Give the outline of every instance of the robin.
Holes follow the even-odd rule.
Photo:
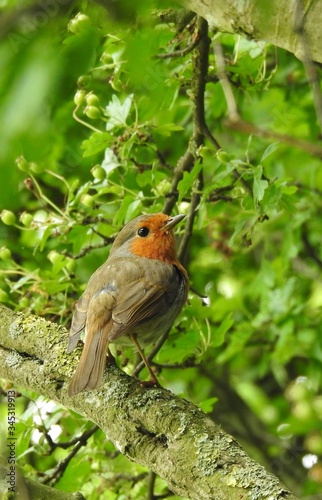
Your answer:
[[[85,328],[85,338],[83,350],[75,373],[70,383],[68,393],[70,397],[82,391],[97,388],[102,380],[108,348],[110,342],[126,346],[133,342],[150,372],[150,383],[158,383],[143,351],[144,346],[155,341],[171,327],[187,298],[188,284],[187,272],[178,260],[176,250],[173,228],[183,219],[185,215],[170,216],[160,213],[140,216],[126,224],[117,236],[111,248],[110,254],[106,262],[94,272],[89,281],[86,289],[76,305],[71,327],[67,352],[71,352],[78,343],[81,331]]]

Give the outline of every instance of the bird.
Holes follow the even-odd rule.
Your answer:
[[[107,260],[92,275],[83,294],[76,304],[70,330],[67,350],[69,354],[78,344],[81,332],[85,329],[85,336],[83,350],[75,372],[69,384],[68,393],[71,397],[85,390],[92,390],[101,386],[109,344],[114,343],[121,345],[134,345],[141,356],[149,372],[151,384],[158,385],[158,381],[144,353],[144,347],[154,342],[170,329],[186,301],[188,292],[188,273],[178,260],[173,229],[186,216],[182,214],[171,216],[161,213],[137,216],[125,225],[117,235],[112,246]]]

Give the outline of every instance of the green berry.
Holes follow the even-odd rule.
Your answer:
[[[101,57],[100,59],[103,64],[106,65],[112,65],[114,64],[114,60],[112,56],[109,54],[104,52]]]
[[[91,119],[96,119],[100,118],[101,114],[99,108],[98,108],[95,106],[86,106],[86,108],[84,110],[85,115]]]
[[[96,106],[96,107],[100,106],[100,102],[98,96],[92,93],[91,93],[86,96],[86,102],[88,106]]]
[[[74,19],[73,19],[69,21],[67,28],[70,32],[75,33],[79,32],[78,31],[78,24],[76,20]]]
[[[103,181],[106,177],[106,171],[99,165],[95,165],[91,170],[91,172],[94,178],[100,181]]]
[[[69,23],[68,24],[68,30],[75,34],[82,32],[85,29],[89,26],[90,22],[90,21],[89,17],[84,14],[78,13],[75,18],[71,19]]]
[[[293,410],[293,414],[301,421],[308,421],[314,417],[312,416],[314,416],[312,407],[309,402],[305,401],[302,400],[294,405]]]
[[[28,172],[29,170],[29,163],[23,156],[19,156],[16,160],[16,164],[19,169],[24,172]]]
[[[322,437],[320,433],[318,432],[313,432],[307,436],[305,440],[305,444],[308,449],[311,453],[317,454],[321,454],[322,452]]]
[[[158,183],[157,187],[156,192],[157,190],[158,195],[164,196],[170,192],[171,185],[169,181],[167,179],[163,179]]]
[[[109,82],[114,91],[118,91],[118,92],[122,90],[122,85],[119,78],[115,78],[112,76],[109,80]]]
[[[16,217],[14,213],[11,211],[7,210],[3,210],[0,217],[1,217],[2,222],[7,225],[14,225],[16,221]]]
[[[90,19],[87,15],[80,13],[78,13],[75,18],[76,19],[77,19],[79,23],[88,24],[90,23]]]
[[[230,161],[230,157],[229,154],[225,151],[221,149],[218,152],[217,150],[216,156],[219,162],[224,163],[222,164],[226,164]]]
[[[3,260],[9,260],[11,257],[11,251],[6,247],[4,246],[0,248],[0,259]]]
[[[74,102],[76,105],[77,106],[81,106],[81,104],[85,101],[86,93],[84,90],[78,90],[75,95],[74,98]]]
[[[306,384],[294,381],[287,388],[286,393],[286,397],[290,400],[296,403],[296,402],[300,402],[304,400],[307,400],[309,396],[309,390]]]
[[[89,208],[92,208],[94,204],[94,200],[93,196],[92,196],[88,194],[84,194],[81,198],[81,202],[86,206]]]
[[[42,165],[38,164],[35,162],[30,162],[30,168],[34,173],[38,174],[42,173],[45,169],[46,168]]]
[[[88,87],[91,83],[92,79],[90,75],[82,75],[78,78],[77,83],[77,85],[82,89]]]
[[[33,220],[33,216],[30,213],[24,212],[20,215],[20,217],[19,219],[22,224],[27,227],[31,227],[30,226]]]

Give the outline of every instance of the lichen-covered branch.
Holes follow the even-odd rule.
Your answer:
[[[33,500],[43,500],[47,499],[54,500],[85,500],[85,497],[80,493],[70,493],[51,488],[38,482],[32,480],[28,478],[23,478],[19,475],[17,479],[17,495],[14,493],[7,493],[7,472],[6,467],[0,466],[0,498],[6,500],[13,500],[16,498],[20,498],[24,500],[32,499]]]
[[[242,498],[256,500],[295,500],[295,496],[284,487],[276,477],[267,472],[264,468],[248,457],[233,437],[227,434],[194,405],[161,388],[143,388],[138,381],[128,376],[112,364],[107,367],[103,384],[100,390],[85,392],[69,399],[67,392],[67,383],[75,367],[80,349],[70,355],[65,354],[67,333],[64,328],[31,315],[14,312],[0,305],[0,377],[11,380],[15,387],[31,389],[68,407],[87,417],[99,425],[122,453],[130,459],[147,467],[167,481],[170,489],[178,495],[193,499],[233,500]]]
[[[181,0],[182,5],[203,17],[209,22],[211,28],[215,28],[222,32],[237,33],[256,40],[264,40],[293,53],[300,59],[304,58],[304,50],[301,37],[295,28],[297,5],[298,0],[273,0],[269,2],[259,2],[255,0],[212,0],[205,2],[198,0]],[[322,20],[322,10],[319,2],[310,1],[305,3],[304,26],[311,57],[314,61],[322,62],[322,55],[320,33],[320,28]]]

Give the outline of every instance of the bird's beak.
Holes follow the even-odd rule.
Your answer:
[[[184,214],[179,214],[168,219],[168,220],[164,226],[163,225],[162,230],[167,230],[171,229],[177,225],[178,223],[182,221],[185,216]]]

